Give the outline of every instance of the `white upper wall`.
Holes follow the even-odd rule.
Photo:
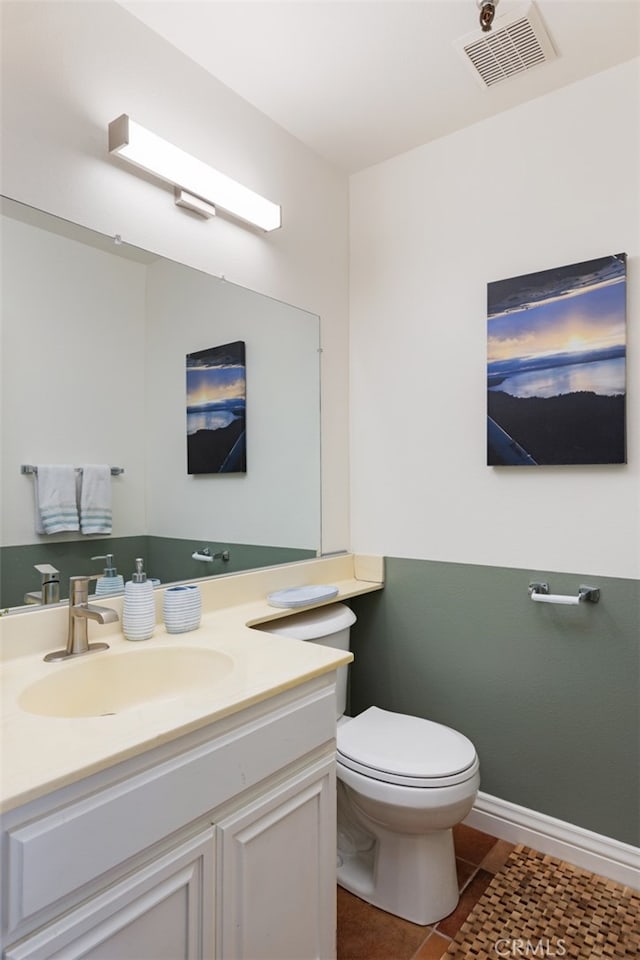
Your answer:
[[[2,217],[1,273],[3,322],[0,379],[4,413],[2,428],[2,494],[0,516],[3,546],[38,542],[40,538],[35,532],[34,480],[20,474],[18,465],[40,463],[108,463],[116,467],[126,463],[126,476],[112,481],[113,537],[147,534],[144,449],[139,434],[144,425],[145,363],[146,266],[7,217]],[[78,540],[78,534],[60,534],[53,541]]]
[[[574,571],[633,578],[640,574],[640,415],[638,410],[640,331],[640,241],[639,60],[635,60],[355,175],[351,181],[351,388],[352,550],[365,553],[545,570]],[[493,468],[486,466],[486,283],[621,251],[628,253],[628,466]]]
[[[175,263],[162,260],[148,266],[146,371],[147,387],[146,443],[148,532],[157,536],[255,544],[313,550],[317,549],[320,525],[318,486],[320,459],[318,392],[318,317]],[[247,472],[222,476],[188,476],[186,472],[185,403],[185,354],[237,340],[245,340],[247,416],[246,446]]]
[[[52,2],[2,2],[2,194],[111,235],[120,234],[125,241],[321,315],[322,393],[323,550],[330,551],[349,547],[348,490],[348,333],[348,183],[345,177],[110,0],[80,3]],[[221,218],[204,222],[174,207],[172,192],[145,175],[137,175],[107,153],[107,123],[126,112],[148,128],[283,206],[283,228],[266,236]]]
[[[430,559],[637,576],[640,529],[637,390],[639,238],[638,64],[636,60],[358,174],[351,179],[352,539],[348,531],[348,184],[343,176],[109,0],[82,3],[52,2],[2,3],[2,193],[80,223],[319,314],[322,319],[323,547]],[[485,467],[486,282],[621,250],[629,253],[629,345],[628,466],[516,470]],[[223,220],[202,222],[174,208],[170,192],[149,178],[132,173],[106,154],[107,123],[122,112],[283,205],[283,230],[264,236]]]
[[[3,331],[0,355],[0,391],[6,415],[2,425],[0,524],[2,546],[42,542],[34,523],[35,481],[20,474],[19,464],[105,462],[124,467],[125,474],[112,482],[114,537],[150,535],[316,550],[320,541],[319,324],[317,316],[161,257],[148,265],[128,258],[132,252],[124,245],[105,243],[101,249],[80,237],[72,238],[14,218],[10,215],[0,217]],[[248,415],[246,474],[188,476],[185,427],[185,358],[188,353],[240,339],[246,343]],[[53,541],[78,540],[78,533],[56,535]]]

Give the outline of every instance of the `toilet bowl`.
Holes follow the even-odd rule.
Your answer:
[[[372,707],[338,727],[337,774],[340,790],[338,832],[338,883],[378,907],[419,924],[434,923],[454,910],[459,899],[452,828],[470,813],[479,785],[479,762],[472,744],[467,738],[445,726],[424,719],[397,714]],[[363,843],[363,830],[373,838],[368,849]],[[361,829],[353,840],[353,822]]]
[[[465,736],[441,723],[371,707],[352,719],[345,716],[347,667],[339,668],[337,688],[338,708],[337,744],[338,818],[337,880],[340,885],[377,907],[418,924],[433,924],[454,910],[459,899],[452,828],[470,813],[479,787],[479,763],[474,746]],[[356,617],[344,604],[333,604],[261,626],[268,631],[344,649],[349,649],[349,630]]]

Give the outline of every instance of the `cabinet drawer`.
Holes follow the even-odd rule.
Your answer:
[[[54,811],[8,829],[8,907],[6,919],[10,932],[31,917],[148,848],[327,742],[335,737],[335,689],[329,685],[216,737],[212,726],[212,739],[194,748],[186,749],[149,769],[114,783],[110,786],[60,807],[60,798]],[[114,767],[114,781],[118,776],[118,767]]]

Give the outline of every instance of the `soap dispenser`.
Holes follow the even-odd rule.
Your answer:
[[[97,579],[95,590],[95,595],[102,597],[124,592],[124,580],[122,575],[118,574],[116,567],[114,565],[114,555],[112,554],[93,556],[92,560],[97,560],[102,559],[106,561],[102,576]]]
[[[132,576],[131,580],[126,583],[124,590],[124,598],[122,620],[123,632],[126,639],[134,641],[149,639],[153,634],[156,620],[155,615],[155,600],[153,586],[143,569],[143,559],[138,557],[135,561],[136,569]]]

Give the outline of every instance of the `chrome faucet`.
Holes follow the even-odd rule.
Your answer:
[[[103,624],[118,620],[118,614],[111,608],[88,603],[88,581],[97,580],[99,575],[71,577],[69,583],[69,612],[67,645],[66,649],[51,652],[43,658],[47,662],[62,660],[101,650],[109,649],[109,645],[105,643],[88,643],[88,620],[93,620]]]
[[[41,574],[41,590],[29,592],[24,595],[24,604],[41,604],[45,605],[58,603],[60,599],[60,590],[59,571],[50,564],[37,564],[33,566]]]

